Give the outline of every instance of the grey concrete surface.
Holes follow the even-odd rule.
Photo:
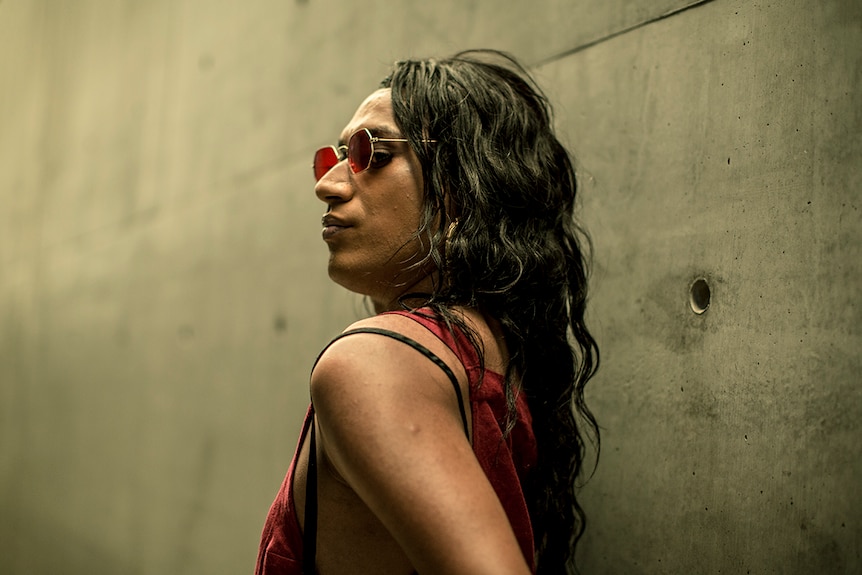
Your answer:
[[[577,152],[586,177],[585,214],[598,246],[591,316],[598,329],[605,363],[590,395],[606,432],[601,464],[584,493],[593,523],[584,541],[583,558],[591,573],[861,573],[862,509],[862,410],[859,288],[862,284],[862,162],[862,99],[859,92],[862,64],[862,7],[857,3],[761,3],[717,1],[624,35],[543,68],[561,105],[560,123]],[[711,285],[711,305],[703,315],[693,314],[688,303],[690,283],[702,276]]]
[[[862,540],[860,342],[862,131],[862,7],[854,0],[761,2],[709,1],[378,2],[319,0],[223,2],[1,0],[0,5],[0,574],[96,573],[163,574],[251,572],[263,518],[286,469],[307,402],[307,370],[324,341],[365,312],[361,301],[328,282],[318,224],[323,206],[313,197],[309,152],[331,141],[392,60],[478,46],[508,49],[532,65],[556,106],[559,127],[579,159],[585,220],[595,239],[596,260],[590,317],[603,352],[603,367],[587,394],[604,429],[601,463],[582,495],[591,521],[579,553],[584,573],[860,573]],[[689,309],[689,285],[700,276],[711,285],[711,306],[700,316]]]

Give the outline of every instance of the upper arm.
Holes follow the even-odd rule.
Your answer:
[[[530,573],[500,502],[477,461],[465,435],[451,383],[441,369],[411,347],[380,335],[356,334],[338,341],[322,356],[312,375],[311,389],[318,424],[320,449],[333,467],[383,523],[420,572],[447,573]]]

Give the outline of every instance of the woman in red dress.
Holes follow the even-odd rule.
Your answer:
[[[377,314],[352,325],[322,352],[311,374],[311,404],[294,459],[264,527],[256,572],[268,575],[291,573],[354,574],[494,574],[565,573],[574,570],[574,547],[585,521],[574,490],[585,453],[583,421],[598,441],[597,425],[584,402],[583,388],[598,366],[598,349],[584,322],[587,284],[586,238],[574,218],[577,183],[569,154],[554,135],[549,102],[513,58],[499,52],[471,51],[442,60],[402,61],[358,109],[342,131],[337,145],[320,149],[314,157],[315,194],[326,205],[322,236],[329,250],[329,275],[335,282],[370,299]]]

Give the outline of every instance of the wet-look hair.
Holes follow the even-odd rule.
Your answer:
[[[479,338],[451,310],[456,306],[472,306],[500,321],[510,355],[504,385],[509,407],[509,430],[513,426],[517,394],[526,393],[538,446],[538,461],[525,488],[534,531],[538,574],[575,572],[575,546],[585,527],[585,516],[576,496],[578,477],[582,475],[587,439],[592,440],[598,457],[599,433],[597,423],[584,400],[584,387],[599,365],[599,350],[584,321],[587,296],[590,240],[575,218],[577,182],[572,158],[555,134],[550,103],[528,73],[513,57],[499,51],[466,51],[444,59],[409,60],[398,62],[380,86],[390,88],[395,121],[420,160],[424,181],[423,221],[415,236],[426,242],[427,256],[415,265],[436,270],[432,293],[405,295],[402,304],[411,308],[427,305],[446,320],[466,331],[484,362]]]

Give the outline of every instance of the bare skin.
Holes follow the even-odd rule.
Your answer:
[[[407,270],[408,266],[421,258],[428,247],[412,237],[419,226],[422,201],[422,176],[419,161],[406,142],[377,142],[375,146],[375,155],[382,160],[366,171],[354,175],[344,160],[338,164],[316,183],[315,192],[318,198],[327,204],[328,209],[324,217],[324,238],[330,251],[329,274],[333,281],[354,292],[370,296],[377,312],[398,308],[398,298],[407,291],[431,290],[431,269]],[[375,136],[391,138],[402,137],[393,117],[389,90],[378,90],[364,101],[343,131],[339,143],[343,145],[356,130],[367,127]]]
[[[373,334],[357,334],[337,341],[323,355],[312,374],[311,387],[318,429],[319,492],[318,567],[320,574],[355,574],[402,573],[525,575],[530,573],[501,504],[477,461],[464,431],[452,385],[442,370],[418,352],[401,342]],[[347,288],[370,297],[378,311],[394,309],[401,294],[430,287],[432,278],[427,269],[405,275],[403,262],[421,255],[421,243],[409,240],[418,223],[422,184],[418,162],[405,143],[394,143],[388,150],[392,155],[378,168],[354,175],[343,161],[318,182],[315,191],[343,227],[328,235],[330,277]],[[445,361],[457,375],[464,397],[470,396],[464,368],[446,345],[421,325],[401,315],[377,315],[350,327],[373,326],[397,331],[421,343]],[[388,90],[379,90],[364,101],[342,134],[344,140],[358,128],[395,130]],[[475,310],[459,310],[481,337],[488,369],[504,372],[508,355],[498,325]],[[302,524],[309,450],[307,443],[301,447],[294,482],[294,495]]]

